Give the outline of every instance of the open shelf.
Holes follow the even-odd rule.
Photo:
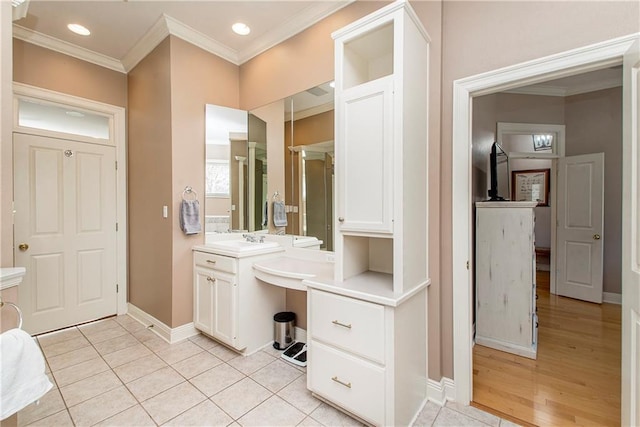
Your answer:
[[[386,76],[393,74],[394,70],[393,61],[394,30],[393,21],[364,34],[344,44],[343,75],[343,89],[347,89]]]
[[[354,236],[344,236],[343,253],[345,258],[343,261],[344,268],[343,275],[343,280],[347,280],[355,276],[368,272],[375,272],[389,274],[393,274],[393,239],[389,238],[385,238]]]

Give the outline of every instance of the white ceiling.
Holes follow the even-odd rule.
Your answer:
[[[507,91],[509,93],[532,95],[561,96],[559,97],[569,96],[622,86],[622,66],[616,66],[614,67],[606,68],[571,76],[522,87]]]
[[[125,72],[130,69],[169,33],[173,34],[239,65],[265,50],[296,34],[352,2],[354,0],[236,1],[175,1],[121,0],[103,1],[99,0],[69,1],[31,0],[28,6],[27,16],[14,22],[14,36],[83,59]],[[249,36],[239,36],[232,32],[231,25],[239,20],[252,27]],[[90,29],[92,33],[87,37],[76,35],[65,27],[70,23],[79,23]]]

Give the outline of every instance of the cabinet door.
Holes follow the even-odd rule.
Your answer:
[[[237,338],[238,320],[238,290],[235,276],[215,271],[214,274],[213,299],[213,315],[212,336],[236,348]]]
[[[393,208],[392,198],[393,178],[393,82],[392,77],[385,77],[344,91],[337,96],[337,122],[338,139],[336,144],[338,213],[338,227],[340,231],[391,233]]]
[[[212,335],[214,300],[214,285],[213,270],[202,268],[196,266],[194,270],[194,326],[208,335]]]

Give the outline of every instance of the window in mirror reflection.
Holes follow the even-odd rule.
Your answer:
[[[230,194],[229,188],[230,190],[229,159],[207,159],[206,170],[205,177],[206,175],[206,193],[207,197],[221,197],[228,198]]]

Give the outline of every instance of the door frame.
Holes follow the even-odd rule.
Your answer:
[[[127,147],[125,123],[125,108],[99,102],[29,85],[13,82],[14,109],[13,132],[28,133],[28,134],[55,137],[71,138],[75,140],[89,142],[90,138],[74,135],[22,127],[18,126],[18,114],[17,105],[18,99],[28,98],[84,110],[103,115],[109,116],[111,120],[110,139],[106,144],[115,147],[117,164],[116,177],[116,219],[118,226],[116,236],[116,276],[118,288],[117,299],[117,315],[127,314],[127,297],[128,293],[127,270],[127,239],[128,235],[127,218],[127,168],[126,157]]]
[[[452,159],[452,262],[453,284],[453,340],[455,401],[467,405],[471,402],[473,385],[472,356],[473,339],[472,328],[472,288],[471,274],[473,270],[472,247],[472,195],[471,191],[472,101],[474,97],[500,92],[521,86],[582,73],[606,67],[622,64],[624,55],[640,37],[640,32],[526,62],[453,81],[453,150],[456,154]],[[631,152],[632,141],[630,132],[623,132],[623,152]],[[630,169],[623,169],[623,181],[631,182],[632,177]],[[626,402],[624,394],[627,390],[623,387],[622,403]],[[630,248],[623,247],[623,257]],[[625,412],[630,408],[623,408],[623,420]],[[625,128],[631,124],[624,123]]]

